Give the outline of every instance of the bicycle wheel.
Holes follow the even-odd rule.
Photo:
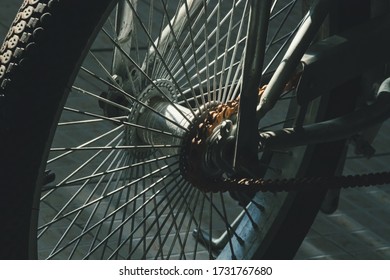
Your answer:
[[[267,257],[266,251],[279,239],[273,239],[280,231],[280,225],[295,228],[288,216],[293,210],[309,212],[298,238],[284,249],[290,256],[300,243],[317,211],[324,193],[310,194],[310,201],[301,201],[308,194],[240,194],[240,198],[228,193],[205,192],[194,185],[188,175],[188,165],[199,159],[188,155],[191,138],[210,111],[221,105],[236,101],[243,81],[242,70],[247,38],[249,3],[245,1],[126,1],[115,8],[116,1],[65,1],[25,0],[1,49],[0,77],[2,92],[1,109],[2,173],[2,216],[7,234],[2,237],[3,258],[50,258],[161,259],[238,258]],[[263,82],[273,71],[300,23],[303,15],[301,1],[273,1],[268,39]],[[268,151],[260,155],[264,167],[261,175],[268,178],[334,173],[333,167],[325,168],[317,162],[322,147],[300,147],[287,151]],[[262,126],[277,128],[294,122],[299,112],[290,91],[278,104],[274,114],[270,113],[262,122]],[[205,159],[200,164],[208,176],[225,177],[227,173],[212,167]],[[314,102],[309,114],[305,116],[306,122],[318,121],[320,102]],[[327,166],[334,166],[339,159],[339,151],[332,146],[334,152],[327,156]]]

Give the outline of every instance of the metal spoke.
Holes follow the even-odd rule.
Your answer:
[[[178,56],[183,70],[187,79],[193,97],[197,96],[196,95],[194,88],[189,77],[189,74],[187,70],[182,52],[180,48],[180,46],[177,35],[172,23],[168,20],[168,26],[170,30],[171,36],[172,37],[176,47],[176,52]],[[168,15],[168,12],[164,0],[161,0],[163,8],[165,14]],[[174,76],[172,72],[166,67],[165,69],[168,73],[171,78],[175,77]],[[198,110],[200,111],[200,104],[199,104],[197,99],[195,97],[195,104]],[[184,10],[188,6],[186,5],[187,1],[183,1],[185,2],[184,6]],[[189,20],[190,18],[186,19]],[[176,84],[176,79],[175,82]]]
[[[100,205],[100,202],[94,206],[94,208],[88,218],[83,228],[83,233],[85,230],[91,222],[93,217],[94,217]],[[94,189],[90,194],[86,200],[87,201],[91,199],[95,193],[97,189],[98,186],[103,182],[103,178],[101,178],[97,184],[96,184]],[[76,251],[76,249],[83,239],[81,237],[74,245],[71,253],[69,256],[69,260],[73,255]],[[106,193],[108,189],[111,184],[114,177],[112,174],[105,186],[102,193]],[[101,229],[101,227],[99,227],[95,235],[94,240],[92,243],[95,242],[99,235],[99,233]],[[52,256],[54,256],[60,252],[61,252],[61,250],[57,251],[58,250],[52,250],[51,255]],[[110,197],[110,199],[106,209],[106,213],[109,208],[110,204],[112,203],[113,197]],[[76,215],[74,219],[75,220],[81,215],[82,211],[79,211]],[[120,181],[119,179],[121,175],[118,176],[116,187],[118,185]],[[120,161],[117,164],[117,166],[121,164],[123,157],[122,157]],[[110,166],[112,166],[112,162]]]
[[[229,235],[228,241],[232,255],[232,260],[237,259],[235,255],[232,243],[232,236],[231,229],[233,229],[234,230],[231,225],[228,221],[225,202],[222,191],[220,194],[220,199],[222,203],[223,219],[225,223],[227,234],[228,232],[228,237]]]
[[[234,92],[236,92],[236,88],[239,88],[239,83],[238,79],[241,75],[240,71],[242,67],[242,58],[240,61],[236,62],[231,66],[234,67],[238,67],[235,77],[232,80],[230,84],[223,86],[229,88],[232,90],[234,89]],[[201,82],[201,86],[207,85],[211,82],[209,81],[212,80],[221,75],[224,70],[225,72],[228,68],[224,69],[223,69],[219,72],[218,72],[202,81]],[[219,89],[210,88],[210,92],[214,92],[218,91]],[[206,71],[208,71],[206,67],[199,71],[201,72]],[[194,98],[192,97],[186,100],[190,101],[194,100]],[[210,63],[210,66],[214,64],[216,62],[214,61]],[[190,90],[185,90],[184,92],[185,94]],[[178,104],[182,104],[183,102],[184,101],[180,102],[179,100]],[[200,96],[196,96],[197,99]],[[213,99],[214,98],[210,99],[213,100]],[[226,99],[229,100],[231,99]]]
[[[235,62],[235,58],[237,54],[240,39],[242,35],[245,20],[244,20],[247,15],[248,2],[246,2],[244,9],[244,11],[241,19],[239,28],[235,44],[234,45],[233,52],[231,58],[230,64],[228,67],[228,72],[226,78],[227,83],[230,83],[230,78],[233,70],[233,66]],[[223,103],[227,102],[227,87],[225,87],[222,96],[223,96],[222,101]],[[241,70],[241,68],[237,68],[236,71],[235,75],[237,78],[238,73],[243,73],[239,70]],[[244,35],[246,37],[247,37],[245,33]],[[242,59],[242,55],[241,57],[240,61]]]
[[[66,181],[62,183],[57,185],[56,187],[60,187],[68,185],[73,185],[80,182],[107,175],[113,173],[133,168],[141,166],[144,166],[148,164],[155,163],[159,161],[163,161],[167,159],[173,158],[179,156],[177,155],[167,155],[169,156],[165,156],[157,158],[147,160],[140,162],[134,163],[130,165],[121,166],[114,169],[108,169],[108,170],[91,175],[75,179]]]
[[[182,186],[175,188],[177,191],[173,197],[166,196],[167,198],[167,202],[161,210],[162,214],[168,207],[169,209],[168,214],[162,222],[161,220],[161,224],[164,228],[169,219],[171,215],[173,221],[167,230],[164,240],[162,242],[162,246],[164,247],[168,239],[173,227],[175,227],[176,233],[180,232],[180,225],[178,228],[177,221],[177,216],[181,213],[184,203],[181,198],[180,194],[184,188],[185,190],[185,196],[189,196],[191,191],[193,191],[193,189],[189,187],[188,183]],[[149,243],[149,245],[144,252],[142,259],[146,259],[147,254],[151,248],[157,236],[156,234]],[[149,227],[147,233],[151,230],[155,222],[161,218],[159,217],[153,221],[153,222]],[[146,241],[146,233],[140,241]],[[167,259],[170,259],[170,249],[167,255]],[[183,180],[181,180],[175,185],[177,186],[182,183]],[[160,254],[162,247],[161,247],[155,258]],[[176,202],[173,203],[173,199],[177,197]],[[180,201],[182,201],[180,205],[179,204]]]
[[[117,177],[116,183],[114,187],[112,188],[114,189],[118,188],[121,182],[118,178],[132,178],[130,177],[133,172],[133,169],[129,169],[131,170],[126,170],[125,173],[124,177],[122,177],[122,172],[124,171],[120,171],[120,173]],[[109,212],[115,196],[111,196],[104,212],[102,216],[104,217],[108,215]],[[92,243],[91,241],[89,248],[89,251],[93,248],[95,243],[98,242],[98,237],[101,235],[97,234],[96,234],[94,239]],[[92,214],[91,214],[89,219],[85,225],[83,229],[83,232],[87,231],[89,226],[92,222]],[[123,193],[124,192],[120,192],[117,198],[116,205],[113,209],[117,209],[120,205],[120,199]],[[109,227],[107,231],[110,232],[112,229],[115,217],[115,215],[112,215]],[[104,256],[105,250],[108,245],[107,243],[103,248],[102,255],[102,259]],[[97,232],[100,232],[102,227],[103,227],[103,223],[101,223],[97,229]],[[95,205],[94,211],[96,211],[99,206],[100,206],[101,202],[100,202]],[[107,187],[111,184],[111,179],[113,178],[112,175],[109,181],[106,185]],[[104,188],[106,189],[102,192],[107,193],[108,188]],[[131,189],[127,189],[126,191],[128,195]],[[124,211],[123,215],[125,215],[126,210],[127,206]],[[135,160],[136,159],[132,159],[133,164]],[[126,183],[124,179],[122,183]],[[78,242],[80,242],[80,238]],[[73,246],[76,247],[77,245]],[[127,173],[130,172],[130,174]]]
[[[153,85],[166,100],[173,106],[174,106],[179,113],[182,114],[183,118],[187,120],[187,121],[191,123],[190,119],[183,113],[181,111],[169,97],[156,85],[154,80],[137,64],[136,63],[127,53],[123,51],[116,41],[112,38],[108,32],[103,29],[103,32],[112,42],[124,55],[137,69],[148,81],[149,83]],[[135,97],[130,97],[132,98],[143,105],[148,108],[150,108],[150,107],[134,98]],[[175,84],[176,88],[179,92],[181,94],[182,94],[181,89],[177,84]],[[194,116],[195,116],[195,112],[191,110]],[[126,93],[125,95],[127,96],[131,96]],[[188,108],[192,108],[189,105]],[[175,83],[173,79],[171,80]],[[155,44],[154,47],[156,48]],[[122,92],[124,92],[123,89]]]
[[[226,219],[225,219],[226,217],[221,211],[212,201],[211,197],[209,198],[206,194],[206,199],[210,202],[212,207],[211,208],[218,214],[219,218],[221,218],[224,222],[226,226],[230,231],[232,235],[234,235],[237,239],[241,240],[241,239],[237,234],[234,228],[232,228],[232,227]],[[209,228],[212,228],[212,224],[211,227]],[[211,234],[210,235],[211,237]]]
[[[40,226],[38,229],[39,230],[48,226],[56,222],[61,219],[63,219],[79,211],[87,208],[94,204],[99,202],[112,196],[138,183],[139,182],[151,177],[162,172],[163,171],[177,164],[178,164],[178,162],[174,162],[174,163],[165,166],[155,170],[149,174],[147,174],[120,187],[107,193],[84,204],[72,210],[65,214],[61,215],[57,220],[53,220]],[[150,187],[146,189],[149,191]],[[141,193],[141,194],[145,192],[146,191],[142,192]]]
[[[117,205],[112,208],[116,209],[120,206],[121,202],[120,200],[123,195],[124,191],[120,192],[117,198],[116,204]],[[111,219],[109,227],[107,231],[112,232],[114,225],[116,215],[113,215]],[[121,228],[118,233],[119,235],[116,246],[119,246],[124,230],[125,229]],[[126,205],[123,210],[121,219],[124,220],[127,215],[127,211],[128,205]],[[102,256],[105,256],[106,249],[108,246],[108,238],[107,240],[102,247],[103,248],[102,252]],[[95,245],[98,241],[96,238],[93,243],[91,243],[89,250],[90,252],[95,246]],[[128,201],[130,198],[130,191],[129,187],[126,191],[126,196],[127,196],[125,201]],[[103,216],[106,216],[109,212],[109,207],[107,206],[105,213]],[[135,169],[135,174],[138,174],[139,167],[138,165]],[[134,174],[134,170],[132,169],[130,174]],[[99,228],[104,227],[102,223],[99,227]],[[116,187],[116,188],[119,186],[119,182]],[[109,199],[111,200],[114,198],[112,197]],[[130,171],[126,170],[126,173]],[[135,194],[137,193],[135,189]],[[127,179],[128,177],[127,176],[125,175]],[[118,215],[121,213],[117,213]]]
[[[76,237],[70,241],[64,246],[59,249],[55,254],[57,254],[79,240],[81,238],[112,217],[118,213],[124,208],[128,205],[132,203],[141,196],[145,193],[149,191],[161,181],[167,178],[171,177],[172,174],[178,170],[175,170],[170,173],[172,173],[162,177],[151,185],[143,190],[139,194],[128,201],[116,209],[106,216],[101,219],[93,225],[86,230],[81,233]],[[136,214],[135,212],[124,221],[122,221],[120,225],[113,231],[112,231],[97,245],[91,250],[87,253],[89,254],[84,257],[88,257],[90,255],[103,244],[118,230],[125,224],[126,224],[128,220],[132,218]],[[143,208],[141,207],[137,209],[137,212]],[[149,199],[148,203],[151,201]]]
[[[176,27],[178,30],[176,33],[182,36],[184,32],[183,31],[186,26],[189,26],[186,23],[187,19],[188,21],[193,17],[189,17],[186,15],[184,15],[185,11],[183,11],[184,5],[182,0],[178,3],[174,18],[171,20],[173,21],[172,26]],[[175,60],[179,64],[181,63],[176,60],[178,55],[175,51],[175,48],[174,48],[165,49],[169,46],[169,42],[165,44],[165,48],[163,52],[161,52],[164,56],[168,66],[172,73],[176,73],[176,69],[173,68],[172,64]],[[179,49],[184,49],[184,47],[187,43],[189,39],[189,35],[188,32],[184,39],[181,40],[181,46],[176,48]],[[158,68],[158,74],[164,77],[167,73],[161,64]],[[170,34],[172,29],[167,25],[164,31]],[[183,56],[186,56],[188,53],[188,48],[183,52]],[[167,17],[167,13],[164,12],[164,16]],[[195,20],[195,23],[199,17],[199,14]],[[200,3],[200,0],[194,0],[196,1]],[[181,18],[180,17],[184,18],[184,22]],[[186,2],[189,0],[184,0]]]
[[[51,148],[51,151],[80,151],[99,150],[128,150],[149,149],[161,149],[176,148],[180,148],[183,146],[177,145],[171,145],[168,144],[164,145],[130,145],[106,146],[97,146],[77,147],[65,147]]]
[[[158,244],[159,248],[163,248],[162,237],[160,233],[161,233],[164,227],[163,226],[161,223],[160,219],[156,219],[157,233]],[[158,200],[157,202],[156,196],[153,200],[153,210],[155,217],[159,217],[161,212],[162,212],[160,208],[159,210]],[[166,187],[163,180],[162,185],[162,189],[163,187],[166,193]],[[164,259],[164,254],[162,251],[161,254],[162,259]],[[153,188],[153,194],[157,193],[156,192],[155,188]],[[143,173],[146,173],[146,170],[143,170]],[[151,169],[148,171],[151,172]]]
[[[206,79],[201,82],[201,85],[207,84],[210,80],[217,80],[217,77],[221,77],[225,71],[229,70],[231,66],[226,66],[226,67],[219,70],[217,69],[218,63],[219,61],[224,59],[226,55],[231,53],[235,48],[235,46],[233,46],[228,49],[222,54],[217,57],[206,66],[199,70],[199,74],[203,74],[209,68],[213,66],[214,66],[214,75],[208,76],[207,75]],[[240,61],[237,61],[232,64],[231,67],[235,67],[238,65],[242,64],[242,59],[241,57]],[[213,92],[220,91],[216,82],[214,86],[213,84]],[[203,61],[207,56],[205,53],[199,60],[199,61]],[[246,36],[240,40],[239,44],[240,44],[246,40]],[[241,68],[239,68],[235,71],[239,74],[241,74],[240,72]],[[209,49],[209,52],[214,50],[215,46],[214,46]],[[228,36],[224,35],[222,39],[220,40],[222,40]],[[192,76],[191,79],[196,79],[196,74],[193,78]],[[181,81],[182,77],[181,79],[179,76],[178,81]],[[218,99],[213,97],[212,100],[216,100]],[[184,90],[184,94],[188,93]]]
[[[149,16],[148,27],[149,25],[148,31],[151,35],[153,32],[152,27],[153,29],[153,23],[155,19],[154,14],[154,0],[151,0],[150,3],[149,12]],[[146,56],[144,60],[144,64],[146,65],[145,72],[149,74],[150,72],[150,76],[153,77],[154,77],[154,73],[151,73],[149,68],[150,68],[151,64],[153,67],[153,71],[155,71],[156,65],[156,56],[153,57],[153,62],[151,63],[149,63],[149,59],[150,60],[148,52],[146,52]],[[160,30],[159,34],[161,34],[163,26],[164,26],[165,18],[163,16],[162,23],[160,26]],[[151,45],[152,45],[150,41],[148,41],[148,45],[147,50],[151,49]],[[159,46],[160,40],[160,36],[156,45]]]
[[[118,127],[111,129],[111,130],[96,137],[76,147],[80,148],[84,147],[93,143],[119,130],[123,129],[123,126],[118,126]],[[48,160],[47,164],[53,163],[53,162],[58,160],[64,157],[69,155],[75,151],[68,151],[66,152],[61,154],[55,157]]]
[[[105,120],[116,124],[117,125],[123,125],[145,130],[164,135],[167,135],[174,138],[179,138],[180,140],[183,136],[173,134],[170,132],[163,131],[158,129],[144,126],[126,121],[120,120],[113,118],[106,117],[101,115],[73,108],[68,107],[64,107],[64,111],[72,112],[75,113],[91,117],[95,117],[98,119]]]
[[[64,185],[66,181],[73,177],[74,176],[89,164],[96,158],[103,153],[103,150],[100,150],[86,160],[79,166],[73,171],[68,174],[63,180],[54,186],[46,186],[42,188],[42,193],[46,192],[47,191],[51,191],[58,188],[59,187]],[[111,145],[121,137],[122,137],[123,133],[124,132],[122,132],[107,144],[107,145]],[[41,200],[45,199],[48,194],[44,194],[43,196],[42,194]],[[122,140],[121,141],[117,144],[121,144]]]
[[[215,39],[217,43],[215,45],[215,57],[214,62],[215,60],[214,67],[214,78],[212,79],[213,81],[213,101],[216,101],[217,99],[217,90],[216,92],[218,82],[216,73],[218,72],[217,65],[216,61],[218,61],[217,59],[219,55],[219,47],[220,37],[221,17],[221,13],[220,9],[221,5],[221,0],[218,0],[217,20],[216,33],[216,39]],[[209,34],[212,35],[212,34],[213,33]]]
[[[203,89],[201,85],[201,80],[199,70],[199,64],[196,53],[196,49],[195,45],[194,36],[192,28],[189,28],[190,44],[192,52],[192,55],[194,59],[195,66],[198,79],[199,87],[201,91],[201,96],[202,104],[205,105],[206,101],[205,102],[204,96]],[[189,25],[191,26],[194,24],[192,24],[190,15],[187,1],[185,1],[184,4],[187,16],[189,21]],[[178,52],[181,53],[181,51]]]
[[[93,123],[97,123],[105,121],[104,119],[90,119],[86,120],[70,121],[66,121],[58,123],[58,126],[62,126],[77,125],[89,124]],[[122,116],[120,117],[114,117],[111,119],[120,120],[124,120],[128,118],[128,116]]]
[[[81,67],[81,71],[82,70],[87,73],[91,76],[105,84],[110,87],[116,90],[136,103],[142,106],[156,114],[171,123],[185,131],[188,131],[188,129],[182,126],[173,120],[170,119],[160,113],[153,108],[129,94],[115,84],[108,82],[84,67]],[[161,90],[152,80],[152,82],[156,87],[160,92]],[[180,114],[185,115],[178,109],[177,109]],[[191,124],[191,120],[190,122],[186,116],[185,119],[187,119]]]
[[[224,40],[228,36],[229,32],[226,33],[223,37],[219,38],[220,25],[222,24],[231,16],[232,10],[230,10],[223,18],[218,20],[218,24],[208,35],[206,34],[205,38],[198,47],[195,52],[196,55],[189,57],[185,63],[189,68],[187,69],[191,70],[195,68],[193,61],[209,41],[210,41],[215,34],[217,38],[214,46],[209,49],[211,51],[218,47]],[[201,36],[203,32],[206,32],[206,26],[209,21],[213,18],[214,14],[220,10],[220,2],[213,10],[209,16],[206,20],[205,24],[203,25],[195,36],[195,41]],[[170,65],[172,69],[176,76],[181,73],[180,68],[180,63],[174,56],[172,60],[171,58],[172,63],[176,61],[176,65]],[[240,25],[240,21],[232,26],[229,30],[230,32],[234,30]],[[183,53],[185,57],[191,50],[191,46],[188,46]],[[181,48],[185,49],[183,48],[190,35],[187,35],[182,44]],[[208,52],[205,52],[198,61],[202,61],[207,56]],[[183,75],[182,78],[179,78],[178,81],[182,81],[180,80],[185,77]],[[237,1],[236,5],[238,5],[241,1]],[[216,53],[216,57],[218,57],[218,50]],[[219,19],[220,18],[220,14],[217,15]]]
[[[236,85],[235,87],[231,86],[230,87],[229,91],[225,100],[225,102],[236,99],[242,86],[242,78],[241,74],[243,70],[244,58],[245,57],[242,57],[239,62],[237,69],[232,81],[232,85]],[[231,66],[234,67],[235,65]]]
[[[61,237],[58,241],[56,245],[57,246],[54,246],[50,254],[51,255],[56,251],[70,230],[75,224],[77,220],[80,216],[81,215],[81,211],[76,214],[76,215],[67,227],[66,231],[63,233]],[[69,200],[67,204],[60,210],[54,219],[60,215],[69,205],[72,201],[78,197],[78,194],[82,191],[78,192],[73,196],[71,200]],[[116,161],[120,153],[117,153],[114,159],[110,164],[111,167]],[[95,191],[97,188],[98,184],[97,184],[93,191],[90,194],[88,198],[89,199],[92,197],[95,192]],[[42,234],[47,228],[40,233]],[[126,155],[124,154],[123,153],[122,158]],[[102,163],[100,167],[104,164]],[[95,171],[98,170],[97,168]],[[121,158],[120,162],[122,160]],[[80,190],[82,189],[81,187]]]
[[[208,96],[208,100],[210,101],[212,100],[211,95],[211,88],[210,79],[207,77],[210,77],[210,60],[208,55],[206,55],[206,65],[207,89],[206,91]],[[206,20],[205,19],[204,28],[204,38],[206,38],[208,38],[209,37],[208,32],[208,27],[207,29],[208,23],[208,12],[206,0],[203,1],[204,5],[204,16]],[[205,42],[205,53],[208,54],[209,52],[209,47],[208,40],[206,39]],[[202,86],[202,81],[201,84],[200,86]]]
[[[91,254],[96,250],[113,235],[121,228],[131,219],[133,219],[135,215],[139,212],[144,209],[145,206],[152,202],[159,193],[162,192],[163,188],[154,194],[146,201],[134,212],[124,220],[112,231],[97,245],[90,251],[86,257]],[[162,181],[172,176],[166,176],[162,177],[157,181],[150,186],[149,185],[149,189],[152,189]],[[137,226],[135,230],[144,225],[145,224],[141,221]],[[127,239],[120,244],[125,244],[128,238],[132,236],[133,233],[129,233],[129,237],[126,238]],[[124,245],[119,245],[113,253],[115,253]],[[153,211],[150,211],[147,216],[148,218],[152,213]],[[122,208],[130,202],[126,202],[125,204],[120,207]],[[133,251],[139,246],[140,242],[138,244]],[[141,196],[145,194],[145,192],[142,192]],[[164,212],[162,208],[160,213]],[[163,203],[164,202],[160,201],[159,204]],[[142,238],[146,238],[145,234]],[[177,170],[172,171],[176,173]],[[146,220],[146,216],[145,218],[142,220]],[[156,221],[157,220],[152,221],[155,223]],[[168,199],[170,199],[169,196]]]
[[[266,51],[264,52],[268,52],[269,49],[272,44],[273,44],[285,23],[291,13],[297,2],[297,0],[294,0],[287,4],[281,9],[276,13],[270,17],[270,21],[271,20],[279,15],[284,11],[287,9],[289,9],[288,10],[281,22],[276,30],[275,30],[273,35],[269,41],[268,45],[266,47]]]
[[[263,70],[263,74],[271,70],[270,69],[270,68],[274,63],[278,57],[288,45],[288,44],[293,38],[296,33],[299,29],[300,25],[303,23],[303,19],[295,28],[295,29],[290,32],[283,37],[284,41],[282,45],[279,49],[274,55],[273,57],[269,62],[264,68]]]
[[[187,259],[185,249],[187,245],[187,241],[190,235],[191,227],[193,223],[197,228],[198,224],[195,217],[195,213],[197,206],[198,208],[198,203],[200,195],[200,193],[198,190],[194,189],[193,194],[189,196],[190,202],[188,202],[187,197],[183,196],[185,201],[186,206],[186,210],[183,214],[183,216],[180,222],[180,228],[182,228],[184,224],[184,223],[187,219],[187,225],[184,231],[184,239],[179,243],[182,243],[180,247],[181,247],[179,258],[180,259]],[[175,238],[176,239],[181,238],[177,231]],[[193,198],[195,193],[196,193],[196,196],[194,200]],[[191,203],[193,204],[192,209],[191,207]],[[173,248],[174,243],[173,241],[172,246]]]
[[[212,250],[212,243],[213,225],[213,206],[214,206],[213,202],[213,198],[214,194],[212,192],[209,199],[205,193],[203,197],[209,201],[209,213],[210,217],[209,222],[209,236],[208,245],[209,258],[210,260],[213,259]],[[201,234],[199,230],[197,234]]]
[[[51,220],[55,220],[62,216],[62,214],[69,206],[78,196],[84,189],[87,185],[88,182],[85,182],[71,197],[61,208]],[[97,172],[111,157],[114,153],[114,151],[112,151],[100,164],[95,170],[94,172]],[[38,228],[39,232],[38,237],[39,239],[43,234],[49,227],[49,225]],[[41,201],[43,201],[53,192],[49,192],[51,193],[47,194],[41,198]],[[98,181],[94,189],[91,193],[91,195],[95,193],[96,190],[99,183]],[[115,158],[119,156],[121,152],[116,152],[116,156]],[[111,164],[116,161],[114,159]]]
[[[226,69],[227,59],[228,59],[227,54],[225,51],[223,55],[222,66],[222,73],[219,80],[219,91],[217,95],[218,96],[217,101],[221,102],[222,100],[222,90],[224,82],[225,82],[224,77],[224,69]],[[234,13],[235,8],[235,4],[234,1],[231,10],[232,11],[230,15],[229,26],[228,31],[232,30]],[[225,46],[225,50],[229,49],[229,45],[231,38],[231,32],[228,32],[227,35]],[[229,82],[227,81],[226,81],[227,83]]]
[[[205,195],[202,196],[202,201],[200,205],[200,210],[198,218],[199,221],[197,226],[196,227],[196,231],[199,235],[200,232],[203,218],[205,206]],[[198,238],[195,238],[195,244],[193,252],[193,261],[194,259],[195,261],[198,250],[199,240]],[[198,192],[198,196],[199,195],[202,193]],[[195,209],[193,211],[195,214]],[[211,230],[210,231],[211,233]]]
[[[160,11],[163,16],[160,26],[159,35],[156,41],[156,45],[157,49],[161,49],[160,53],[166,58],[165,61],[169,61],[169,58],[173,52],[173,48],[169,48],[170,32],[167,27],[167,23],[170,19],[168,15],[162,11]],[[173,25],[176,26],[180,25],[179,28],[181,29],[184,27],[178,22],[180,19],[178,15],[182,5],[180,1],[176,8],[175,15],[171,21],[173,21]],[[164,64],[154,64],[155,68],[153,73],[155,77],[164,77],[167,75],[163,74]],[[149,52],[148,54],[153,56],[155,63],[157,60],[157,55],[155,55],[155,51],[151,43],[149,47]],[[168,50],[168,55],[167,53]]]

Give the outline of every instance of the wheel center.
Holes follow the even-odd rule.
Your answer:
[[[128,118],[128,124],[125,130],[125,144],[135,148],[130,150],[133,156],[137,158],[146,158],[152,156],[158,149],[164,156],[179,155],[180,170],[183,177],[197,187],[206,191],[212,190],[212,184],[206,183],[215,179],[233,174],[233,161],[235,138],[237,127],[237,116],[239,101],[237,100],[221,103],[215,101],[206,103],[198,109],[190,108],[181,105],[175,87],[169,80],[158,80],[146,87],[137,98],[138,102],[132,101]]]
[[[149,156],[156,150],[153,146],[160,147],[165,155],[178,154],[182,139],[193,118],[189,109],[177,104],[177,95],[175,87],[169,80],[158,80],[146,87],[137,98],[139,102],[133,102],[128,119],[130,124],[126,129],[126,135],[125,140],[128,145],[137,146],[146,146],[150,148],[142,149],[135,149],[134,152],[137,157],[145,157]]]
[[[207,108],[199,116],[192,126],[186,138],[183,149],[181,151],[181,171],[184,177],[194,185],[203,191],[213,191],[214,184],[211,181],[225,176],[229,176],[234,173],[233,166],[233,159],[236,135],[237,125],[238,99],[224,104],[214,102],[206,104],[203,108]]]

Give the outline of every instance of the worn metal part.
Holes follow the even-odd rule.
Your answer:
[[[200,111],[204,113],[199,115],[190,130],[184,142],[185,144],[181,152],[181,171],[184,177],[195,186],[206,192],[213,189],[206,184],[198,183],[201,181],[207,182],[210,178],[220,178],[225,174],[234,174],[233,161],[237,130],[237,116],[239,108],[240,99],[238,98],[223,104],[215,102],[207,103]],[[258,89],[258,100],[266,88],[266,86]]]
[[[134,104],[128,118],[130,123],[135,123],[143,127],[140,128],[130,126],[125,128],[126,135],[125,140],[132,145],[143,144],[147,143],[153,145],[153,144],[174,146],[174,148],[166,148],[165,152],[169,154],[177,154],[182,138],[186,131],[185,128],[190,125],[190,121],[193,116],[191,110],[177,104],[175,106],[159,93],[162,92],[171,100],[176,100],[176,90],[173,84],[167,80],[158,80],[146,87],[144,91],[138,97],[141,104]],[[146,156],[150,153],[143,151],[137,152],[137,156]],[[143,104],[147,104],[153,111],[145,108]],[[152,129],[141,129],[143,128],[151,128]],[[187,117],[185,119],[183,115]]]
[[[322,122],[295,128],[286,128],[276,131],[271,131],[260,133],[260,145],[264,148],[268,148],[273,149],[283,147],[289,147],[305,145],[316,143],[321,143],[345,139],[355,135],[359,132],[385,120],[390,117],[390,77],[382,83],[376,100],[371,104],[341,117]]]
[[[301,61],[305,67],[299,85],[299,90],[297,94],[297,99],[299,104],[305,104],[324,94],[329,93],[331,89],[336,87],[374,67],[390,61],[390,53],[387,47],[390,39],[388,35],[390,32],[390,17],[385,15],[355,28],[344,33],[332,36],[315,44],[306,52]]]
[[[249,175],[253,172],[252,167],[256,165],[258,161],[257,154],[257,145],[256,132],[258,125],[256,118],[257,96],[257,90],[260,84],[264,60],[264,54],[266,50],[266,42],[268,31],[268,27],[272,2],[271,0],[265,0],[261,1],[249,0],[250,10],[249,27],[247,33],[247,38],[243,71],[242,84],[237,122],[238,122],[234,149],[233,167],[236,173]]]
[[[203,184],[197,184],[198,180],[203,180],[202,178],[216,178],[220,178],[223,174],[225,168],[221,168],[220,163],[216,163],[216,154],[220,154],[217,149],[227,147],[226,142],[222,143],[221,140],[225,141],[229,138],[229,134],[222,140],[220,132],[223,124],[226,134],[234,133],[233,123],[235,123],[238,110],[238,101],[236,100],[225,104],[211,103],[207,104],[207,110],[200,110],[204,113],[199,116],[191,127],[186,139],[184,141],[185,144],[181,152],[181,172],[184,177],[196,187],[200,188],[203,191],[208,192],[209,188]],[[230,152],[233,156],[233,151]]]
[[[117,42],[118,46],[114,48],[113,60],[111,72],[115,74],[121,81],[121,86],[125,91],[130,92],[134,95],[136,95],[140,92],[134,86],[141,77],[135,66],[123,55],[123,52],[130,53],[132,49],[132,36],[135,30],[135,25],[133,7],[135,10],[138,4],[138,0],[129,0],[127,1],[120,1],[117,6],[116,13],[115,30],[117,30]],[[131,4],[133,8],[130,7]]]
[[[305,178],[274,180],[268,180],[248,178],[243,178],[237,179],[228,177],[223,178],[221,173],[214,176],[205,176],[204,171],[201,167],[204,159],[202,155],[207,154],[207,137],[210,137],[210,131],[214,132],[223,119],[224,113],[227,109],[222,108],[235,108],[239,105],[235,104],[229,104],[220,105],[215,109],[208,112],[208,116],[205,121],[198,124],[198,128],[191,143],[187,161],[189,163],[185,171],[184,176],[195,186],[205,192],[232,191],[269,191],[274,192],[285,191],[312,190],[320,188],[337,189],[341,188],[376,185],[380,185],[390,183],[390,172],[351,176],[329,177],[331,178]],[[342,117],[327,121],[294,129],[286,129],[276,132],[266,132],[260,134],[260,145],[271,148],[305,145],[312,143],[318,143],[343,139],[347,138],[366,128],[384,120],[390,117],[390,77],[384,81],[380,87],[377,99],[370,105],[366,107]],[[230,118],[235,114],[237,109],[233,109]],[[196,161],[191,161],[196,158]]]
[[[305,52],[312,42],[312,41],[322,24],[324,19],[329,12],[331,5],[336,0],[317,0],[313,5],[311,10],[307,14],[303,23],[290,45],[276,71],[270,81],[269,86],[258,103],[257,110],[257,120],[261,119],[269,111],[273,108],[283,92],[283,90],[288,81],[296,70],[296,68]]]
[[[190,182],[196,187],[204,192],[225,192],[229,191],[246,192],[281,192],[304,191],[317,191],[321,189],[336,189],[356,187],[378,186],[390,183],[390,172],[383,172],[381,173],[373,173],[360,175],[356,175],[327,177],[310,177],[275,180],[270,180],[247,178],[241,178],[237,179],[233,178],[208,178],[196,177]]]

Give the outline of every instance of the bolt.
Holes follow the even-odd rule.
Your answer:
[[[222,137],[225,138],[228,136],[233,126],[233,125],[232,121],[228,120],[224,120],[221,125],[221,127],[220,132]]]

